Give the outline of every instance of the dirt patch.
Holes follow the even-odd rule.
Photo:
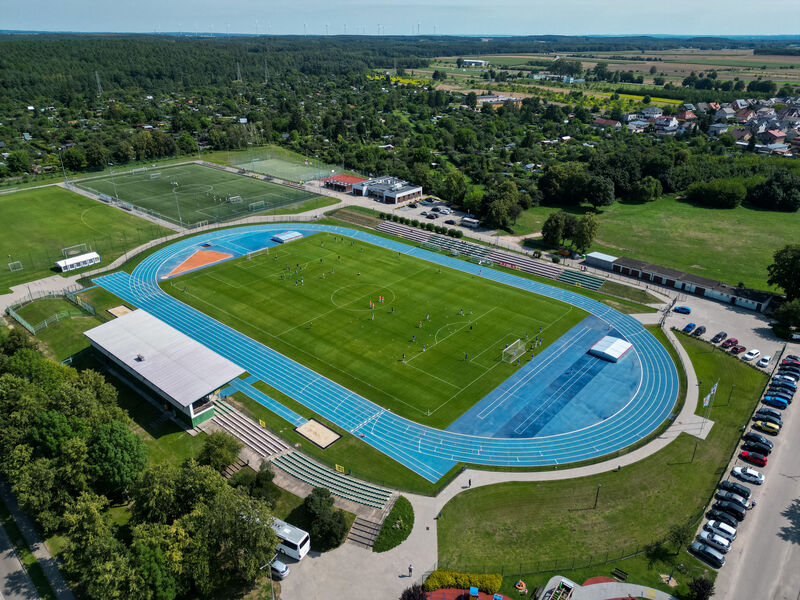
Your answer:
[[[191,270],[210,265],[215,263],[232,257],[234,255],[231,254],[207,250],[198,250],[191,256],[168,274],[167,277],[171,277],[185,272]]]

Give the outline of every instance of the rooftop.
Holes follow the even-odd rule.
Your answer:
[[[240,367],[143,310],[139,309],[89,330],[84,334],[93,342],[182,406],[187,406],[221,387],[245,372]]]

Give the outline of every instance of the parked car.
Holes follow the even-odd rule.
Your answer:
[[[775,381],[774,380],[770,382],[769,389],[784,390],[788,393],[792,395],[796,392],[796,386],[790,382],[781,380]]]
[[[798,379],[797,375],[790,373],[781,372],[773,376],[773,381],[785,381],[796,385]]]
[[[730,540],[706,530],[705,530],[698,533],[697,539],[701,542],[715,549],[724,554],[730,550]]]
[[[728,513],[715,509],[711,509],[705,514],[709,519],[724,523],[730,527],[735,528],[738,526],[739,522],[737,519]]]
[[[736,345],[730,348],[730,353],[733,354],[738,354],[745,351],[746,347],[742,345]]]
[[[755,432],[751,431],[746,432],[742,437],[742,441],[752,441],[765,444],[771,447],[773,446],[773,442],[769,440],[762,435]]]
[[[706,327],[704,326],[699,326],[694,330],[693,335],[700,337],[698,336],[700,336],[706,332]]]
[[[767,457],[758,453],[749,451],[741,451],[739,455],[741,459],[756,465],[762,467],[766,466],[767,462]]]
[[[286,564],[281,561],[276,559],[271,563],[270,568],[272,575],[277,578],[281,580],[285,579],[290,573],[290,568]]]
[[[704,529],[731,541],[735,540],[737,533],[736,527],[724,522],[716,520],[710,520],[704,525]]]
[[[754,415],[753,419],[757,421],[769,423],[773,424],[780,428],[784,425],[781,418],[762,413],[760,414]]]
[[[767,395],[776,397],[784,399],[788,402],[791,403],[793,399],[794,395],[792,392],[784,388],[769,387],[766,392]]]
[[[764,415],[768,415],[780,420],[782,418],[782,414],[780,411],[770,408],[762,407],[755,411],[755,416]]]
[[[760,368],[766,368],[769,364],[771,360],[771,355],[765,355],[761,357],[761,359],[757,362],[757,366]]]
[[[686,333],[690,333],[695,329],[696,325],[695,323],[691,322],[684,327],[682,331]]]
[[[687,306],[678,306],[674,308],[673,307],[673,312],[681,314],[687,314],[685,315],[691,314],[691,308]]]
[[[711,342],[716,344],[717,343],[722,342],[727,337],[727,333],[725,332],[718,332],[711,340]]]
[[[789,359],[785,359],[781,362],[781,366],[798,367],[800,367],[800,361],[797,361]]]
[[[792,361],[800,362],[800,356],[792,355],[787,355],[786,358],[788,360],[794,360]]]
[[[427,219],[431,219],[432,220],[437,218],[439,216],[434,213],[428,213],[426,216]]]
[[[431,209],[434,212],[440,212],[441,210],[441,208],[437,206],[436,206]]]
[[[456,221],[452,219],[447,219],[446,221],[445,219],[445,224],[450,225],[455,225],[456,223]]]
[[[408,205],[408,206],[412,208],[417,208],[418,206],[419,205],[415,202],[413,202]]]
[[[795,375],[800,376],[800,367],[796,367],[787,365],[779,367],[777,374],[782,374]]]
[[[755,442],[745,442],[742,446],[742,450],[759,454],[767,456],[771,453],[772,449],[765,445]]]
[[[772,383],[776,385],[783,385],[787,387],[796,389],[797,386],[795,378],[790,375],[779,374],[772,377]]]
[[[762,402],[763,404],[780,409],[785,409],[789,406],[789,401],[779,397],[775,396],[768,396],[763,397]]]
[[[420,215],[423,216],[427,216],[428,214],[428,212],[424,210],[422,211],[421,211]]]
[[[741,505],[745,509],[749,507],[750,503],[747,499],[732,492],[724,490],[718,490],[715,495],[715,498],[719,500],[731,502]]]
[[[755,469],[746,466],[744,467],[734,467],[732,470],[732,475],[743,481],[745,481],[757,485],[763,484],[764,480],[764,475]]]
[[[755,421],[753,424],[753,428],[755,429],[771,435],[778,435],[780,432],[780,427],[774,423],[763,421]]]
[[[727,349],[732,347],[736,345],[738,345],[738,339],[736,338],[727,338],[721,345],[721,347]]]
[[[721,482],[718,487],[721,489],[732,492],[748,500],[753,492],[748,487],[736,482],[726,480]]]
[[[749,361],[755,359],[759,357],[761,353],[760,350],[756,349],[752,349],[750,350],[744,354],[742,358],[747,361]]]
[[[725,563],[725,556],[717,550],[703,543],[695,541],[688,546],[688,551],[714,568],[720,569]]]

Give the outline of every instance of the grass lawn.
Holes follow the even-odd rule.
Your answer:
[[[223,221],[277,210],[298,203],[317,199],[316,195],[307,191],[271,183],[205,166],[190,164],[152,169],[145,172],[120,171],[116,174],[78,182],[78,187],[115,197],[174,223],[192,224],[204,221],[212,222]],[[158,178],[151,179],[158,172]]]
[[[0,524],[4,528],[14,547],[18,557],[29,575],[38,594],[42,600],[56,600],[57,597],[50,586],[42,568],[26,543],[17,524],[11,515],[2,499],[0,499]],[[11,581],[6,581],[6,585],[14,583]],[[9,588],[6,588],[6,592],[9,593]],[[4,576],[5,580],[9,579]]]
[[[45,188],[16,192],[0,196],[0,221],[8,224],[0,241],[0,255],[7,258],[0,271],[0,292],[11,286],[53,275],[54,261],[63,259],[62,248],[84,243],[100,254],[104,264],[108,264],[129,249],[165,234],[167,230],[135,216],[55,186]],[[11,271],[6,263],[22,262],[23,270]]]
[[[699,441],[695,458],[691,461],[696,439],[683,433],[661,452],[620,470],[578,479],[549,482],[512,482],[467,490],[457,496],[445,506],[438,521],[439,567],[468,571],[485,571],[509,574],[530,573],[553,569],[566,571],[574,560],[581,565],[632,552],[664,537],[671,526],[688,521],[696,522],[724,471],[740,435],[740,430],[757,402],[766,376],[733,357],[712,350],[709,344],[681,335],[680,340],[690,355],[699,379],[705,383],[699,392],[703,395],[719,379],[719,391],[710,416],[714,424],[706,440]],[[642,569],[635,582],[661,588],[658,569],[668,567]],[[689,565],[693,559],[683,551],[674,557],[677,562]],[[614,566],[595,569],[594,574],[607,574]]]
[[[46,348],[46,353],[49,357],[59,361],[63,360],[88,347],[90,343],[83,333],[89,329],[102,324],[103,320],[84,311],[74,304],[62,298],[45,298],[33,302],[16,311],[29,323],[35,325],[56,314],[68,311],[71,316],[54,323],[48,327],[39,331],[36,338],[43,343]]]
[[[634,258],[736,285],[740,282],[751,288],[766,289],[767,268],[775,251],[795,239],[800,228],[800,213],[787,213],[754,210],[744,207],[728,210],[701,207],[677,200],[672,196],[665,196],[655,201],[642,204],[617,203],[604,209],[598,216],[600,227],[595,241],[590,250]],[[559,209],[552,207],[536,207],[524,212],[513,229],[517,235],[538,231],[549,214]]]
[[[587,313],[565,304],[508,287],[373,246],[337,241],[332,234],[316,234],[250,260],[234,260],[163,283],[166,292],[400,415],[436,427],[445,427],[519,368],[501,361],[503,346],[543,327],[542,337],[548,345],[585,317]],[[302,265],[302,272],[287,271],[286,265]]]
[[[660,299],[651,294],[646,290],[634,287],[610,280],[606,280],[598,290],[611,295],[622,297],[632,301],[647,304],[655,304],[662,303]]]

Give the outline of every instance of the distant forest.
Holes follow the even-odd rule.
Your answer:
[[[530,52],[649,51],[690,47],[703,49],[754,48],[760,53],[795,53],[797,48],[787,48],[788,40],[754,41],[720,38],[580,37],[545,36],[492,38],[456,37],[426,37],[330,36],[322,37],[276,36],[212,38],[142,35],[0,34],[0,79],[6,99],[31,102],[38,98],[49,98],[69,106],[74,97],[94,94],[96,89],[95,70],[99,73],[105,90],[138,88],[152,92],[173,92],[181,88],[188,90],[227,83],[241,75],[243,80],[258,81],[290,72],[333,77],[372,68],[418,68],[427,66],[430,58],[445,55],[475,56],[493,54]]]

